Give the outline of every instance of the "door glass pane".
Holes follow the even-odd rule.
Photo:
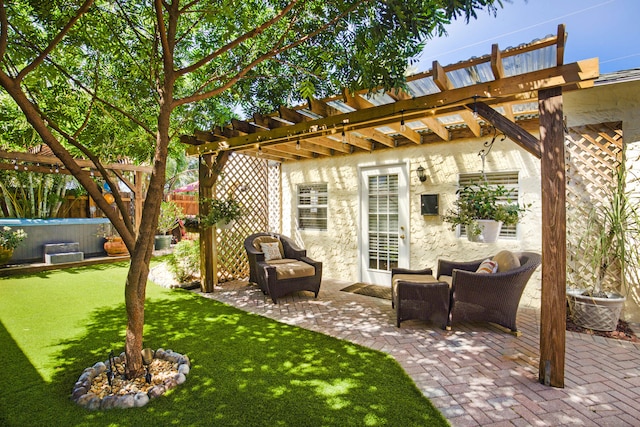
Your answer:
[[[368,227],[369,241],[369,268],[386,271],[398,266],[399,239],[398,234],[398,219],[399,215],[398,204],[398,175],[395,174],[368,176],[368,198],[369,202],[368,211],[369,223]]]

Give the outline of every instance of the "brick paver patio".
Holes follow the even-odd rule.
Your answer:
[[[539,332],[539,310],[521,309],[518,315],[518,326],[523,335],[517,338],[490,324],[456,324],[452,331],[443,331],[435,325],[419,321],[404,321],[401,328],[395,327],[395,314],[390,301],[339,291],[352,283],[324,279],[317,300],[312,293],[303,292],[284,297],[276,305],[255,286],[241,281],[222,284],[214,293],[202,295],[260,315],[343,339],[390,354],[396,359],[424,393],[454,426],[554,426],[563,425],[604,426],[640,426],[640,345],[570,332],[566,336],[565,388],[561,389],[544,386],[538,382]]]

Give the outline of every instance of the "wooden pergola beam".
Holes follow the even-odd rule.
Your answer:
[[[15,160],[22,162],[26,162],[44,165],[63,165],[62,161],[55,156],[51,155],[44,155],[20,152],[11,152],[3,150],[0,150],[0,159]],[[104,165],[105,169],[109,170],[132,171],[138,171],[148,173],[152,173],[152,167],[117,163],[112,163]],[[96,168],[95,164],[92,161],[83,159],[73,159],[81,168]]]
[[[348,131],[382,126],[391,123],[398,123],[402,116],[405,121],[417,120],[426,116],[431,111],[437,112],[440,108],[447,109],[458,106],[464,106],[475,96],[479,94],[490,99],[501,99],[547,88],[574,84],[578,82],[587,83],[598,77],[598,60],[595,58],[552,68],[535,71],[502,79],[498,85],[493,81],[449,90],[445,92],[427,95],[408,100],[404,100],[320,119],[312,120],[308,117],[302,122],[284,118],[296,124],[279,128],[266,132],[260,132],[228,139],[229,148],[233,149],[258,143],[263,146],[309,138],[326,136],[340,132],[345,123],[348,123]],[[188,154],[195,155],[219,149],[219,145],[214,142],[186,148]],[[281,107],[280,111],[289,111],[303,117],[301,113]]]
[[[539,159],[541,158],[541,154],[540,143],[534,136],[506,118],[498,112],[483,102],[475,102],[472,104],[468,104],[467,107],[471,109],[476,109],[478,114],[487,120],[511,139],[530,153]]]

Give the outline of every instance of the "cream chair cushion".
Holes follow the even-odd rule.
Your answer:
[[[267,261],[267,263],[276,267],[276,276],[277,280],[290,279],[302,277],[313,276],[315,275],[315,267],[300,260],[290,259],[281,259],[277,260]]]

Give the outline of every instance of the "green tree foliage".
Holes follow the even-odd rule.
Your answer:
[[[316,97],[346,89],[403,86],[406,68],[430,37],[442,35],[450,19],[475,17],[476,10],[485,9],[494,14],[499,0],[243,0],[131,0],[99,1],[89,0],[0,0],[0,69],[1,103],[8,102],[21,129],[9,143],[24,147],[36,138],[24,127],[24,118],[108,216],[132,255],[125,295],[128,320],[125,346],[128,376],[143,374],[141,358],[145,287],[165,181],[167,159],[177,135],[228,123],[239,105],[249,112],[267,112],[282,104],[294,104],[313,93]],[[139,229],[135,230],[115,183],[108,179],[119,210],[110,209],[90,176],[72,160],[79,153],[99,165],[123,156],[154,165]]]

